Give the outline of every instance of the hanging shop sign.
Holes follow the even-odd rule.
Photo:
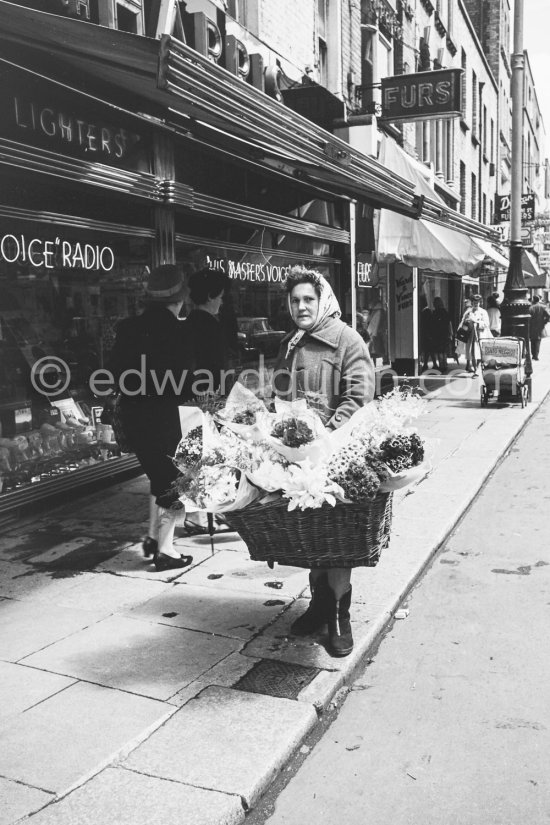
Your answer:
[[[114,253],[112,247],[86,243],[76,242],[57,237],[53,240],[46,240],[41,238],[29,237],[23,234],[8,234],[0,235],[0,261],[10,264],[26,264],[36,269],[70,269],[89,270],[109,272],[113,269],[115,261]]]
[[[383,78],[381,82],[382,102],[382,119],[393,122],[448,118],[461,116],[461,82],[463,70],[459,68],[401,75]]]
[[[509,222],[511,218],[511,195],[496,195],[495,197],[495,223]],[[521,195],[521,222],[524,223],[535,219],[535,195],[532,193],[526,193]]]

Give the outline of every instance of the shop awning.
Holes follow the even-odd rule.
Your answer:
[[[390,169],[414,183],[416,191],[432,207],[457,218],[455,225],[450,219],[436,221],[424,219],[413,221],[405,216],[393,214],[384,209],[380,210],[376,250],[378,259],[382,263],[391,263],[397,261],[426,270],[462,276],[470,274],[481,266],[486,257],[507,263],[506,259],[496,250],[490,241],[494,233],[486,227],[451,211],[431,186],[427,178],[427,170],[404,151],[393,139],[383,135],[378,159]],[[462,224],[470,230],[474,228],[475,234],[462,228]]]
[[[475,243],[484,251],[485,257],[497,263],[499,267],[508,269],[509,264],[509,260],[503,253],[490,243],[483,239],[479,238],[474,238]]]
[[[384,166],[262,92],[241,80],[174,38],[164,36],[160,41],[56,15],[47,14],[0,0],[0,58],[63,83],[70,88],[151,118],[159,117],[159,125],[199,139],[201,144],[225,151],[270,173],[280,174],[322,189],[336,198],[362,198],[375,207],[384,207],[414,217],[418,215],[420,202],[411,183],[388,170]]]
[[[392,263],[397,261],[425,270],[462,276],[470,274],[481,266],[485,258],[485,253],[474,239],[468,235],[456,231],[424,220],[413,221],[403,216],[389,213],[385,210],[381,210],[379,225],[377,249],[377,258],[380,263]]]
[[[540,267],[535,256],[529,249],[522,248],[522,268],[524,277],[525,285],[530,289],[546,288],[548,284],[548,277],[547,272]]]

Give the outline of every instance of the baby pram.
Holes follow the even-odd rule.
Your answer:
[[[487,406],[489,399],[495,397],[501,402],[520,402],[523,409],[530,397],[529,379],[525,373],[525,360],[526,356],[524,339],[516,337],[499,337],[479,340],[481,356],[482,383],[480,400],[482,406]]]

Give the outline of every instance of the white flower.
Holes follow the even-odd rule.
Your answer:
[[[314,508],[320,507],[326,502],[334,507],[337,501],[336,496],[344,496],[343,490],[337,483],[328,480],[326,464],[313,465],[308,459],[299,465],[292,465],[287,472],[288,480],[283,490],[283,497],[289,499],[288,510]]]

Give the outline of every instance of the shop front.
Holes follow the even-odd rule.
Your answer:
[[[381,142],[380,159],[387,167],[415,182],[417,193],[426,199],[428,219],[412,220],[407,216],[384,209],[378,211],[374,224],[374,267],[379,281],[385,282],[388,305],[387,346],[388,360],[399,375],[417,376],[429,360],[434,361],[434,353],[426,351],[429,336],[426,329],[427,320],[437,304],[438,313],[448,313],[451,326],[456,331],[463,313],[463,301],[472,291],[490,294],[495,290],[499,268],[508,263],[495,244],[496,235],[487,227],[448,209],[426,179],[428,169],[423,169],[391,139],[384,135]],[[441,342],[441,353],[446,352],[448,359],[455,359],[455,348],[452,340],[448,338],[445,348]]]
[[[205,266],[225,272],[232,283],[225,309],[233,318],[235,337],[228,344],[228,360],[236,371],[270,365],[289,322],[282,286],[290,265],[311,265],[323,272],[333,286],[349,323],[354,323],[354,245],[349,226],[355,200],[416,215],[419,208],[411,185],[295,113],[173,39],[152,40],[0,2],[0,241],[0,521],[53,496],[140,471],[135,456],[121,453],[111,429],[99,422],[107,385],[103,380],[118,319],[139,312],[144,283],[152,266],[177,261],[187,274]]]

